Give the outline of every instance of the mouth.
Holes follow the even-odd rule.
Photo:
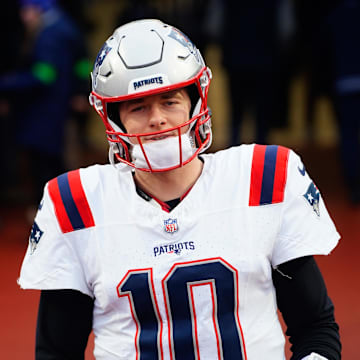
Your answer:
[[[144,140],[147,142],[156,141],[163,140],[167,138],[174,136],[172,135],[156,135],[158,136],[146,137]]]

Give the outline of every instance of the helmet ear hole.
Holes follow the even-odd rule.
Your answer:
[[[119,110],[119,102],[113,102],[107,104],[107,112],[108,118],[112,121],[120,128],[126,132],[126,130],[123,125],[120,119]]]
[[[191,117],[194,115],[194,111],[197,104],[200,98],[200,96],[196,85],[194,84],[187,86],[186,89],[187,92],[191,102],[190,117]]]

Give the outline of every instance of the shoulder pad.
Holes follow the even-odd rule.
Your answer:
[[[254,206],[278,203],[282,202],[284,198],[284,192],[286,183],[288,159],[290,150],[285,147],[274,145],[255,145],[253,152],[249,198],[249,206]]]
[[[80,178],[80,170],[76,170],[60,175],[60,176],[49,181],[48,189],[50,197],[54,205],[56,217],[63,233],[71,232],[75,230],[91,227],[95,225],[91,210],[88,203]]]

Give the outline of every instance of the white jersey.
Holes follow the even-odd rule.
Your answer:
[[[95,358],[100,359],[172,359],[180,360],[203,359],[284,360],[284,338],[278,318],[274,286],[272,282],[272,268],[286,261],[307,255],[328,254],[337,244],[339,237],[318,190],[307,174],[299,157],[293,152],[280,146],[243,145],[213,154],[202,155],[204,167],[201,175],[187,196],[170,212],[164,211],[154,200],[146,201],[137,194],[131,170],[122,164],[116,169],[110,165],[97,165],[64,174],[48,183],[30,237],[30,243],[22,266],[19,284],[24,289],[75,289],[94,298],[93,328],[95,336]]]

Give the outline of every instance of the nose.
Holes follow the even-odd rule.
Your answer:
[[[161,126],[166,124],[167,122],[166,116],[165,115],[161,109],[160,105],[156,104],[153,104],[150,109],[149,114],[149,124],[152,128]]]

